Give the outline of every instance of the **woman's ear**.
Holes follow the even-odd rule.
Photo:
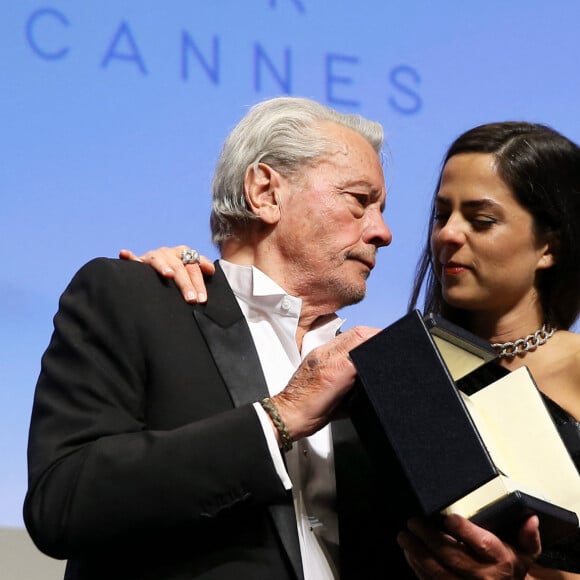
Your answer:
[[[258,163],[248,167],[245,174],[244,183],[244,189],[247,204],[251,211],[265,223],[270,224],[274,224],[278,222],[280,218],[280,190],[282,186],[283,178],[278,172],[265,163]]]
[[[547,269],[552,267],[556,264],[559,247],[559,238],[555,235],[550,235],[541,249],[541,252],[538,263],[538,269]]]

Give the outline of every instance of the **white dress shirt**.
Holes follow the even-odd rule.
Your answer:
[[[286,469],[269,419],[262,407],[256,402],[255,407],[262,423],[274,464],[287,490],[292,488],[305,580],[333,580],[339,576],[335,571],[335,563],[328,554],[338,552],[338,525],[335,507],[336,488],[331,430],[328,425],[313,435],[296,442],[291,450],[286,453]],[[301,353],[296,345],[296,335],[301,308],[301,299],[289,295],[271,279],[255,267],[236,265],[221,259],[220,264],[244,314],[257,350],[270,395],[274,395],[283,390],[300,363],[311,350],[327,342],[334,337],[344,321],[333,314],[325,317],[304,335]]]

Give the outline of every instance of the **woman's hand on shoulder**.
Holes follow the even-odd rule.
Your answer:
[[[185,300],[190,303],[203,302],[207,300],[206,288],[203,276],[207,275],[212,276],[215,272],[215,264],[208,258],[199,254],[199,261],[187,262],[182,253],[195,254],[197,253],[188,246],[181,245],[173,247],[161,247],[138,256],[132,250],[122,249],[119,253],[119,258],[126,260],[142,262],[152,267],[161,275],[167,278],[172,278],[181,292]]]

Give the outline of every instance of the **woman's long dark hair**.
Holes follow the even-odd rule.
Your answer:
[[[555,266],[537,273],[537,288],[546,321],[562,329],[568,329],[580,314],[580,149],[576,144],[548,126],[523,122],[501,122],[478,126],[461,135],[452,143],[443,160],[442,169],[452,156],[463,153],[481,153],[495,155],[499,175],[511,189],[518,201],[532,216],[536,236],[541,240],[552,240],[555,256]],[[435,216],[434,200],[430,212],[429,233],[416,272],[415,281],[408,309],[416,307],[422,287],[425,291],[424,311],[437,313],[459,324],[466,325],[466,311],[452,307],[444,302],[440,284],[433,272],[430,239]],[[441,173],[435,191],[440,189]]]

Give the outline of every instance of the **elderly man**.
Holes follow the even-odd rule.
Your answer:
[[[349,420],[339,418],[341,401],[354,383],[355,371],[347,353],[378,330],[359,326],[336,336],[341,324],[334,311],[364,298],[367,279],[375,264],[377,249],[390,243],[391,234],[383,219],[386,192],[379,155],[383,136],[380,125],[357,116],[343,115],[307,99],[278,98],[254,106],[227,138],[216,170],[213,189],[212,234],[222,256],[207,283],[207,304],[185,303],[174,284],[138,262],[98,259],[80,269],[62,296],[52,339],[44,357],[36,392],[29,440],[29,488],[24,508],[26,527],[40,549],[55,557],[68,559],[66,579],[257,579],[412,578],[395,538],[400,522],[390,515],[388,491],[378,488]]]

